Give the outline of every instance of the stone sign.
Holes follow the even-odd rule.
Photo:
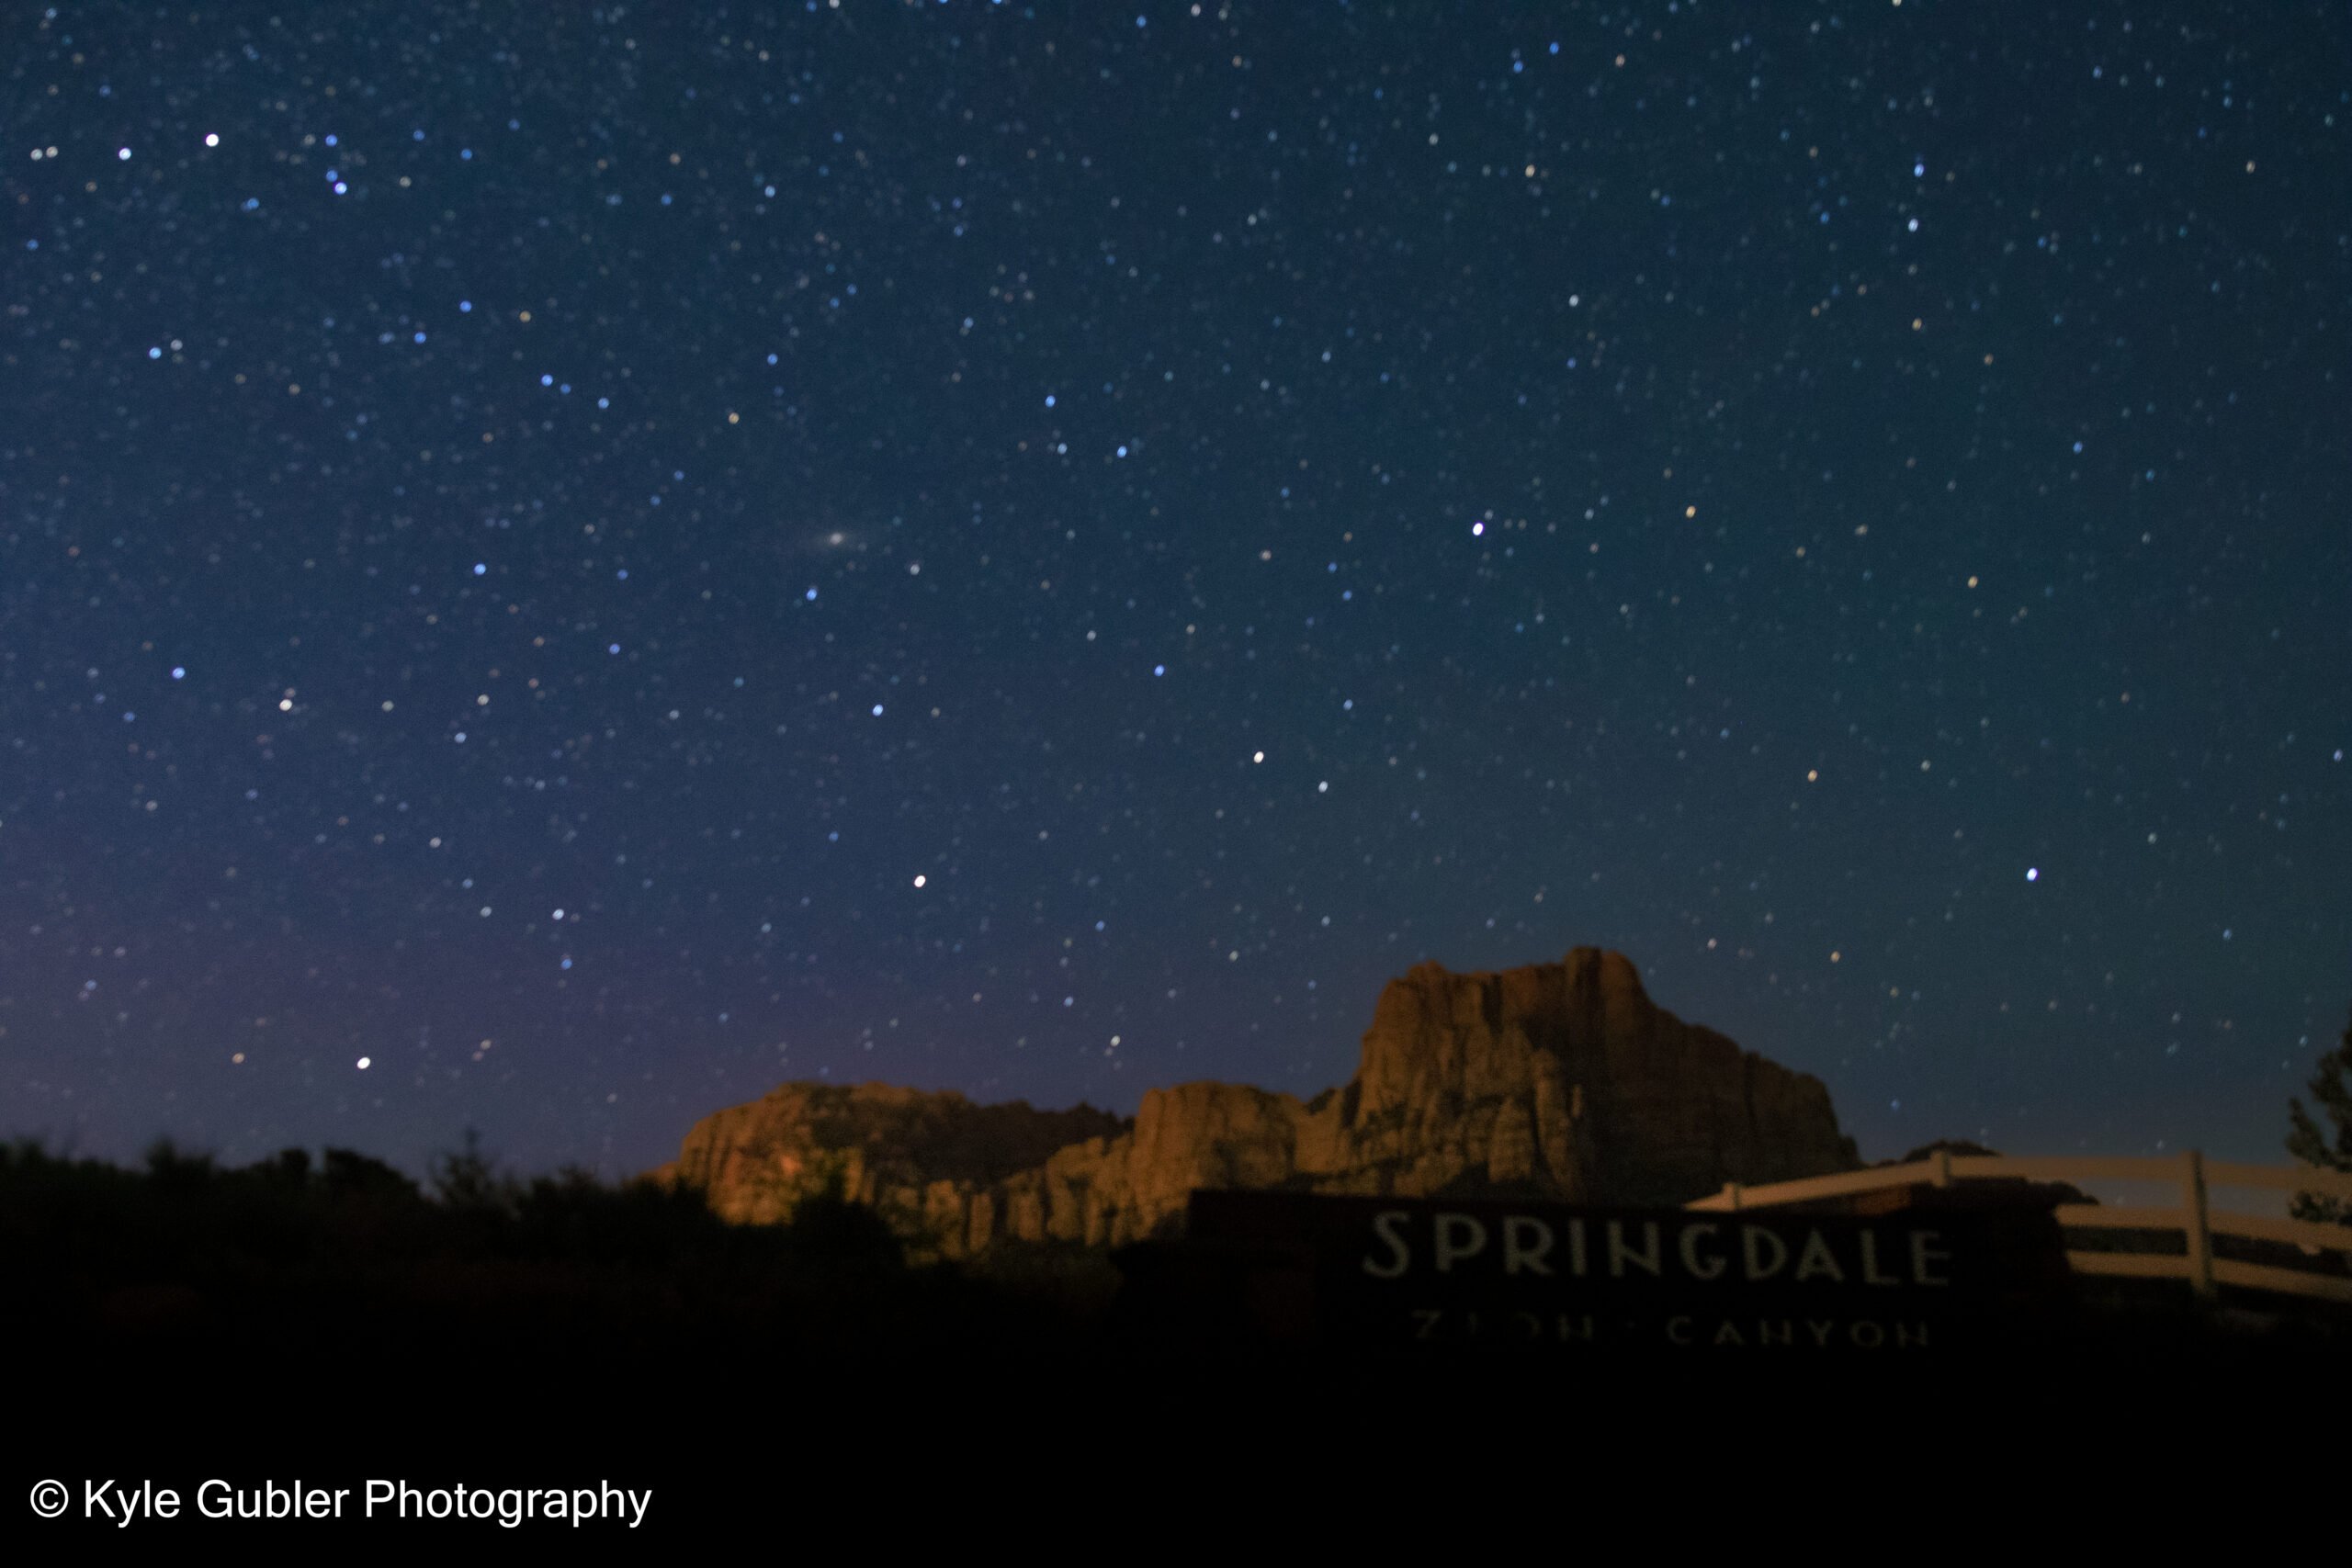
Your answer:
[[[1248,1299],[1282,1303],[1261,1325],[1272,1333],[1336,1343],[1575,1353],[1937,1356],[1949,1351],[1992,1348],[2063,1297],[2064,1265],[2059,1231],[2046,1212],[1994,1213],[1911,1210],[1867,1218],[1776,1210],[1740,1212],[1570,1207],[1536,1201],[1315,1196],[1247,1191],[1203,1191],[1192,1197],[1185,1246],[1198,1259],[1224,1258],[1223,1276]]]

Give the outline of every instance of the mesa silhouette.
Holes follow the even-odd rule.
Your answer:
[[[1384,987],[1353,1078],[1308,1100],[1249,1086],[1204,1080],[1148,1091],[1132,1121],[1087,1107],[1048,1111],[881,1084],[786,1083],[759,1100],[714,1112],[688,1132],[679,1159],[652,1174],[662,1183],[702,1190],[716,1213],[743,1223],[782,1220],[811,1191],[831,1187],[885,1214],[904,1235],[949,1258],[980,1257],[1011,1243],[1114,1247],[1173,1232],[1194,1190],[1236,1189],[1348,1194],[1525,1196],[1593,1204],[1675,1205],[1722,1189],[1858,1168],[1856,1145],[1839,1131],[1826,1087],[1657,1007],[1623,953],[1577,946],[1562,962],[1464,975],[1425,962]]]

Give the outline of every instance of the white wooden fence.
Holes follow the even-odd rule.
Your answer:
[[[2214,1257],[2211,1237],[2219,1234],[2290,1243],[2309,1253],[2352,1254],[2352,1226],[2230,1212],[2209,1205],[2209,1188],[2222,1186],[2312,1193],[2352,1201],[2352,1175],[2301,1166],[2266,1166],[2207,1160],[2195,1149],[2176,1157],[2033,1156],[1956,1156],[1939,1149],[1928,1160],[1750,1188],[1729,1182],[1721,1192],[1686,1205],[1694,1210],[1739,1211],[1915,1185],[1943,1187],[1972,1179],[2018,1178],[2041,1181],[2175,1181],[2180,1189],[2179,1207],[2065,1203],[2053,1211],[2061,1227],[2179,1231],[2188,1238],[2184,1255],[2068,1250],[2067,1261],[2076,1274],[2187,1280],[2198,1296],[2211,1299],[2222,1284],[2310,1297],[2352,1305],[2352,1279]]]

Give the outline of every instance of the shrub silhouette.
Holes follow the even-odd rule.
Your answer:
[[[88,1363],[153,1352],[170,1359],[311,1359],[322,1367],[500,1378],[518,1364],[639,1370],[766,1365],[815,1377],[936,1353],[998,1358],[1034,1350],[1067,1325],[953,1265],[913,1266],[888,1220],[833,1183],[802,1200],[784,1224],[748,1227],[721,1221],[695,1190],[641,1180],[615,1185],[576,1168],[526,1180],[501,1174],[472,1140],[438,1163],[428,1190],[384,1162],[348,1149],[288,1150],[242,1168],[160,1145],[139,1170],[54,1156],[28,1143],[0,1151],[0,1332]]]
[[[387,1163],[355,1151],[330,1146],[322,1151],[322,1181],[329,1193],[339,1198],[361,1198],[394,1202],[421,1199],[421,1190],[414,1181]]]
[[[2321,1056],[2307,1087],[2329,1124],[2325,1127],[2305,1109],[2300,1098],[2290,1100],[2290,1131],[2285,1145],[2290,1156],[2303,1164],[2341,1172],[2352,1172],[2352,1025],[2347,1025],[2335,1048]],[[2352,1202],[2312,1192],[2299,1192],[2294,1198],[2290,1213],[2297,1219],[2352,1225]]]
[[[848,1198],[838,1173],[820,1187],[800,1199],[782,1230],[794,1252],[800,1258],[865,1271],[890,1271],[905,1268],[905,1247],[895,1228],[873,1207]]]
[[[215,1174],[212,1158],[209,1154],[183,1152],[167,1137],[157,1141],[146,1151],[145,1161],[150,1179],[157,1187],[186,1190],[202,1186]]]
[[[478,1130],[467,1128],[460,1151],[442,1156],[435,1161],[432,1178],[434,1195],[442,1205],[455,1209],[511,1210],[516,1198],[515,1184],[502,1175],[493,1160],[483,1153]]]

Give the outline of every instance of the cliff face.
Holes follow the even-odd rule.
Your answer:
[[[1563,963],[1461,976],[1425,963],[1383,989],[1353,1080],[1308,1102],[1245,1086],[1204,1081],[1148,1091],[1132,1124],[1085,1108],[1056,1113],[871,1085],[850,1089],[797,1083],[698,1122],[669,1175],[703,1186],[720,1213],[741,1220],[777,1219],[828,1168],[842,1171],[847,1190],[892,1213],[950,1255],[974,1254],[1002,1239],[1114,1245],[1165,1230],[1195,1188],[1269,1188],[1370,1194],[1515,1193],[1595,1203],[1673,1205],[1719,1189],[1856,1168],[1856,1146],[1839,1134],[1826,1087],[1656,1008],[1623,955],[1578,947]]]
[[[922,1209],[935,1188],[944,1193],[978,1192],[1037,1165],[1068,1145],[1119,1134],[1129,1123],[1110,1112],[1085,1108],[1041,1112],[1022,1102],[981,1106],[953,1091],[933,1093],[875,1083],[849,1086],[797,1082],[784,1084],[757,1101],[716,1111],[689,1130],[678,1160],[653,1174],[701,1187],[726,1217],[748,1223],[780,1222],[803,1195],[838,1178],[848,1197],[889,1210]]]

